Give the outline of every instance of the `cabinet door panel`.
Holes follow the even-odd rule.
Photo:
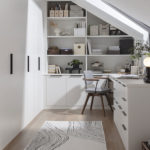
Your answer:
[[[61,106],[66,104],[66,78],[64,77],[47,77],[47,105],[50,106]]]
[[[84,103],[87,93],[85,91],[85,85],[83,79],[83,77],[69,77],[67,81],[67,105],[70,106],[82,106]]]

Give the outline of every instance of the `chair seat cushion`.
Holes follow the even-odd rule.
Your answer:
[[[109,88],[97,88],[96,93],[101,93],[99,94],[103,93],[101,94],[106,93],[107,93],[111,91]],[[95,88],[91,87],[92,88],[87,88],[86,91],[88,93],[95,93]]]

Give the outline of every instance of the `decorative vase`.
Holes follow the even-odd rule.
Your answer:
[[[61,30],[59,28],[55,28],[54,31],[54,32],[56,36],[60,36]]]
[[[131,74],[138,75],[139,71],[139,66],[131,66]]]

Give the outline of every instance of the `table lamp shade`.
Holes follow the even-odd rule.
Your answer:
[[[150,67],[150,57],[146,57],[143,62],[145,67]]]
[[[149,83],[150,83],[150,57],[146,57],[143,62],[145,67],[147,67],[145,69],[144,78],[144,82]]]

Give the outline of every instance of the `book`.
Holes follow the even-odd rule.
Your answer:
[[[91,42],[88,38],[87,42],[88,54],[91,55],[92,54],[91,43]]]

